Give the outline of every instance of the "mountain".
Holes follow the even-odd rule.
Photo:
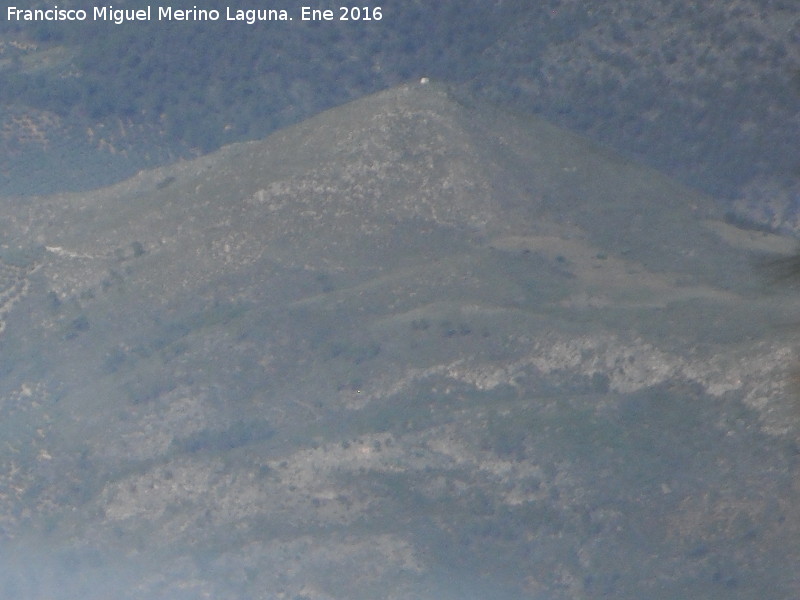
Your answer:
[[[332,107],[422,75],[442,80],[472,95],[550,119],[726,201],[739,216],[776,229],[799,230],[796,141],[800,133],[800,46],[797,39],[800,6],[795,0],[748,0],[688,4],[683,0],[548,0],[545,4],[523,0],[381,1],[381,20],[302,22],[296,1],[272,0],[270,8],[289,10],[294,22],[231,23],[225,20],[226,1],[206,0],[202,8],[217,8],[223,16],[219,21],[139,21],[29,22],[0,19],[0,195],[30,195],[89,189],[114,183],[141,170],[207,152],[233,142],[259,138]],[[116,0],[115,10],[164,6],[147,0]],[[52,2],[27,0],[28,7],[51,8]],[[64,0],[58,6],[81,6],[80,2]]]
[[[754,268],[794,250],[789,238],[732,226],[711,199],[538,118],[509,114],[477,101],[457,100],[444,85],[409,83],[337,108],[255,142],[241,143],[92,192],[3,200],[1,239],[0,520],[3,554],[0,584],[6,598],[421,598],[795,598],[798,593],[798,411],[792,381],[797,300]]]

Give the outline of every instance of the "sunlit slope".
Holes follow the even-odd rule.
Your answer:
[[[794,305],[779,289],[765,293],[753,259],[792,250],[784,238],[739,230],[720,221],[711,200],[544,122],[454,101],[438,84],[412,84],[359,100],[258,141],[237,145],[91,193],[6,203],[2,227],[2,424],[0,517],[6,540],[52,557],[42,571],[1,574],[17,590],[60,588],[63,597],[102,597],[108,586],[90,586],[96,570],[125,571],[117,597],[409,598],[446,597],[550,598],[741,597],[789,598],[798,590],[789,565],[797,564],[796,405],[788,390]],[[61,576],[61,560],[79,567]]]

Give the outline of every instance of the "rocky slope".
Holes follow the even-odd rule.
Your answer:
[[[8,598],[438,598],[795,598],[798,593],[798,412],[791,386],[797,302],[789,291],[767,286],[752,265],[793,251],[791,240],[726,224],[710,199],[537,118],[513,117],[480,105],[464,106],[437,84],[411,84],[362,99],[255,142],[236,145],[93,192],[5,202],[0,224],[2,272],[0,518],[4,557],[0,583]]]

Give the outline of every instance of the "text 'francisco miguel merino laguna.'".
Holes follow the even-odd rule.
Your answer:
[[[223,10],[211,9],[202,9],[195,6],[189,9],[176,9],[169,6],[148,7],[137,9],[119,9],[112,6],[94,7],[90,9],[63,9],[56,5],[49,9],[25,9],[12,6],[7,8],[6,17],[8,21],[107,21],[117,24],[139,21],[228,21],[252,24],[261,21],[291,21],[295,19],[286,9],[246,9],[227,7]],[[378,6],[341,6],[330,9],[324,9],[300,6],[296,16],[302,21],[380,21],[383,17],[382,8]]]

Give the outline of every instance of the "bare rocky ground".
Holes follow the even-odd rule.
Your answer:
[[[758,265],[794,252],[792,239],[733,226],[709,198],[541,120],[458,102],[443,87],[433,83],[401,86],[335,109],[260,141],[229,146],[212,155],[151,171],[104,190],[26,200],[4,199],[0,254],[2,377],[0,381],[0,532],[4,556],[0,584],[6,598],[428,599],[433,598],[796,598],[800,592],[798,402],[795,379],[797,296],[759,272]]]

